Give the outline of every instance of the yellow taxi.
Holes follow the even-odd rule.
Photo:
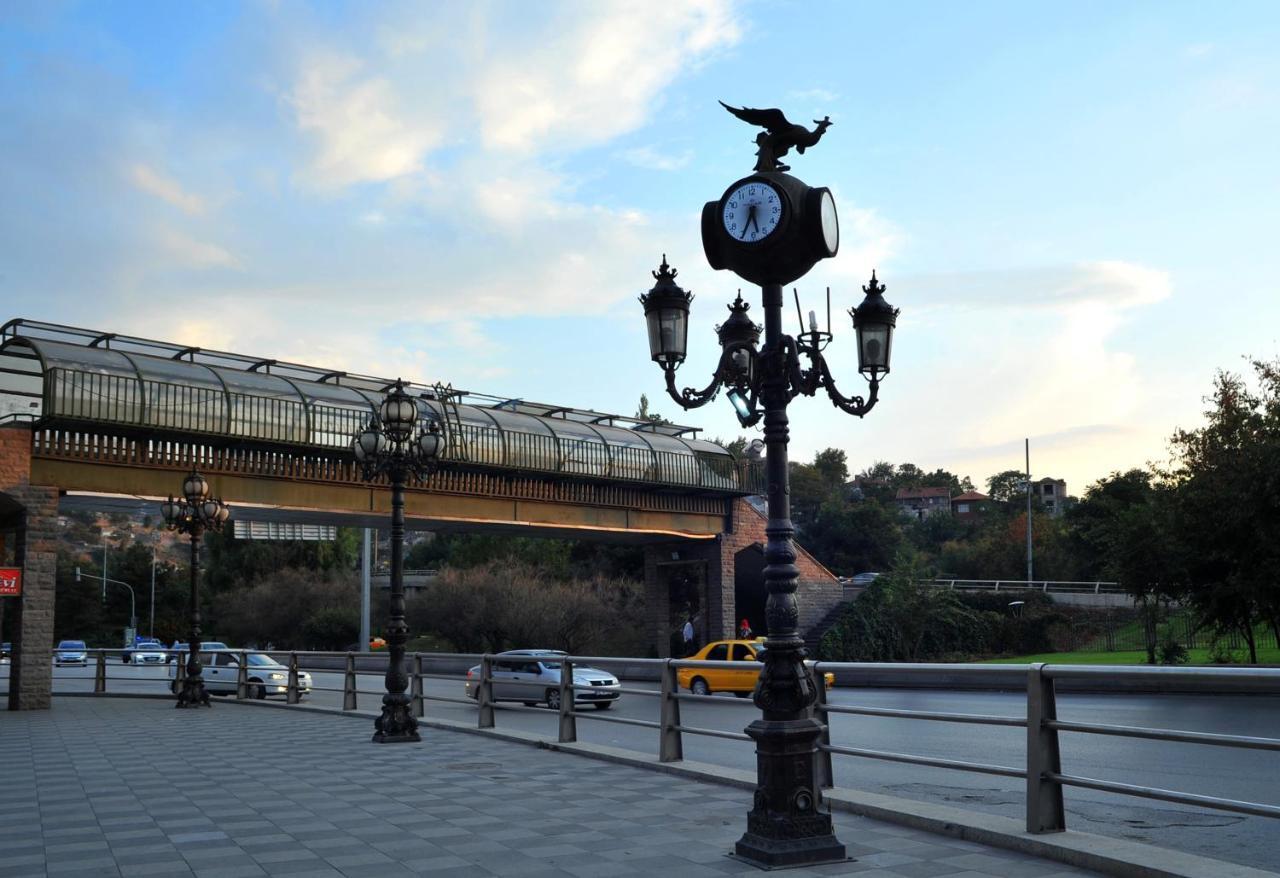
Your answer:
[[[739,697],[745,697],[753,693],[759,674],[758,669],[678,668],[677,680],[680,687],[689,689],[694,695],[709,695],[715,692],[732,692]],[[763,661],[764,637],[751,640],[722,640],[709,643],[687,659],[702,661]],[[835,684],[834,673],[823,673],[825,687],[829,689]]]

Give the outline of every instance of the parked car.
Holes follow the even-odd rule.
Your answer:
[[[561,661],[557,660],[567,654],[562,651],[539,649],[521,649],[499,653],[492,663],[493,697],[495,701],[519,701],[530,707],[541,703],[554,710],[560,710]],[[574,704],[592,704],[598,710],[608,709],[620,696],[620,683],[614,675],[595,668],[575,666],[573,670],[573,684],[581,688],[574,690]],[[465,691],[468,696],[478,701],[482,666],[475,666],[467,672]]]
[[[58,645],[55,655],[55,666],[70,665],[87,666],[87,647],[85,642],[81,640],[63,640]]]
[[[122,655],[124,662],[136,665],[143,664],[166,664],[169,656],[163,645],[158,641],[143,641],[134,646],[132,650],[125,651]]]
[[[746,697],[753,692],[759,675],[758,669],[678,668],[677,673],[677,684],[697,695],[709,695],[715,692],[731,692],[740,697]],[[752,661],[763,662],[764,637],[753,640],[724,640],[711,642],[688,659],[692,660],[736,662]],[[829,689],[835,684],[834,673],[823,674],[825,687]]]
[[[263,652],[245,652],[247,694],[249,698],[262,699],[287,695],[288,687],[288,668]],[[223,648],[201,651],[202,675],[206,691],[213,695],[235,695],[237,691],[241,654]],[[300,696],[309,694],[311,690],[311,676],[308,672],[298,671],[298,688]],[[170,689],[176,689],[176,667],[170,667],[169,675],[173,680]]]
[[[846,582],[850,585],[865,587],[871,584],[883,574],[876,572],[864,572],[855,575]]]
[[[174,644],[166,654],[166,663],[172,663],[179,653],[185,653],[190,645],[182,641]],[[205,650],[226,650],[230,649],[227,645],[221,642],[211,641],[213,642],[201,642],[202,654]]]

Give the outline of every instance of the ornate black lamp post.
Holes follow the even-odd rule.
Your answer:
[[[188,639],[188,660],[176,707],[183,708],[210,705],[209,694],[205,691],[200,659],[201,637],[198,583],[199,559],[199,544],[205,530],[220,531],[230,516],[227,506],[218,498],[210,496],[210,488],[206,478],[194,469],[183,481],[182,497],[176,499],[171,495],[162,506],[162,514],[168,528],[191,537],[190,583],[191,626]]]
[[[796,556],[789,503],[787,405],[798,395],[812,396],[823,388],[835,407],[861,418],[876,405],[880,379],[888,373],[891,341],[898,311],[886,302],[874,272],[859,308],[850,311],[858,341],[859,369],[869,382],[868,395],[847,397],[837,390],[822,352],[831,340],[829,315],[827,331],[820,331],[814,313],[794,337],[782,332],[783,286],[804,275],[819,260],[837,254],[838,226],[833,199],[827,189],[815,189],[783,172],[790,169],[776,161],[792,146],[812,147],[831,122],[822,119],[814,133],[787,122],[779,110],[729,110],[768,131],[759,135],[756,173],[731,185],[719,200],[706,204],[703,215],[703,243],[709,263],[716,269],[727,268],[762,288],[764,347],[757,349],[762,328],[747,318],[749,307],[740,297],[729,306],[730,318],[717,329],[722,354],[710,384],[702,389],[677,389],[674,373],[685,358],[690,294],[679,288],[664,256],[654,287],[641,298],[647,318],[652,359],[663,367],[668,394],[685,409],[706,405],[723,387],[744,427],[764,421],[768,514],[765,562],[767,636],[763,667],[753,697],[763,715],[745,730],[757,743],[758,783],[745,835],[736,843],[735,856],[771,868],[844,860],[846,848],[835,838],[829,812],[821,808],[814,766],[821,724],[809,715],[817,699],[816,683],[802,665],[806,654],[798,628]]]
[[[406,626],[403,576],[404,488],[410,477],[423,478],[437,468],[445,442],[434,414],[428,410],[424,418],[416,400],[409,396],[402,381],[397,381],[366,428],[353,439],[352,447],[364,478],[370,481],[386,475],[392,491],[390,601],[387,627],[388,657],[382,713],[376,720],[373,741],[379,743],[420,742],[417,719],[411,714],[404,658],[408,631]]]

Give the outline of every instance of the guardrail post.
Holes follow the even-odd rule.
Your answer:
[[[573,663],[567,658],[561,662],[559,718],[559,743],[576,742],[576,718],[573,713],[576,696],[576,691],[574,687],[574,674]]]
[[[425,716],[424,706],[422,674],[422,658],[420,653],[415,652],[413,658],[411,685],[411,709],[414,716],[420,718]]]
[[[174,695],[178,694],[182,689],[186,674],[184,657],[186,653],[182,651],[177,651],[174,659],[175,667],[175,673],[174,678],[170,688]]]
[[[825,748],[830,746],[831,741],[830,730],[830,715],[825,709],[828,702],[824,675],[819,669],[819,665],[816,661],[810,668],[816,685],[817,699],[814,709],[815,717],[823,724],[819,739],[818,757],[815,762],[816,788],[820,790],[829,789],[834,786],[831,752]]]
[[[495,724],[492,687],[492,663],[489,656],[485,654],[482,658],[478,695],[479,708],[478,713],[478,728],[493,728]]]
[[[239,701],[248,698],[247,668],[247,654],[242,650],[238,657],[238,662],[236,692],[236,697]]]
[[[1045,727],[1046,721],[1056,720],[1056,705],[1053,679],[1043,674],[1044,663],[1034,663],[1029,666],[1027,696],[1026,826],[1028,833],[1062,832],[1066,828],[1062,786],[1045,778],[1048,773],[1061,774],[1061,763],[1057,730]]]
[[[102,694],[106,692],[106,659],[104,650],[99,650],[98,652],[95,670],[94,689],[94,694]]]
[[[296,652],[291,652],[289,661],[286,694],[286,704],[297,704],[300,700],[299,684],[298,663]]]
[[[343,700],[343,710],[355,710],[357,706],[356,679],[354,657],[353,653],[348,653],[344,677]]]
[[[661,676],[660,719],[660,750],[659,757],[661,762],[681,761],[683,757],[679,700],[675,697],[678,692],[677,672],[669,659],[663,666]]]

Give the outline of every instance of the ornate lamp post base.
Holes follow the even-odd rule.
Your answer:
[[[835,838],[830,814],[819,810],[814,782],[815,756],[822,725],[814,719],[784,720],[760,720],[753,722],[745,731],[756,742],[759,785],[749,814],[747,831],[735,845],[734,857],[767,869],[848,861],[845,846]]]
[[[381,715],[375,720],[375,733],[371,740],[376,743],[412,743],[422,741],[418,731],[418,722],[410,710],[409,699],[402,694],[388,694],[383,696],[383,707]]]
[[[210,697],[204,685],[202,676],[188,676],[183,679],[176,706],[178,708],[211,707]]]

